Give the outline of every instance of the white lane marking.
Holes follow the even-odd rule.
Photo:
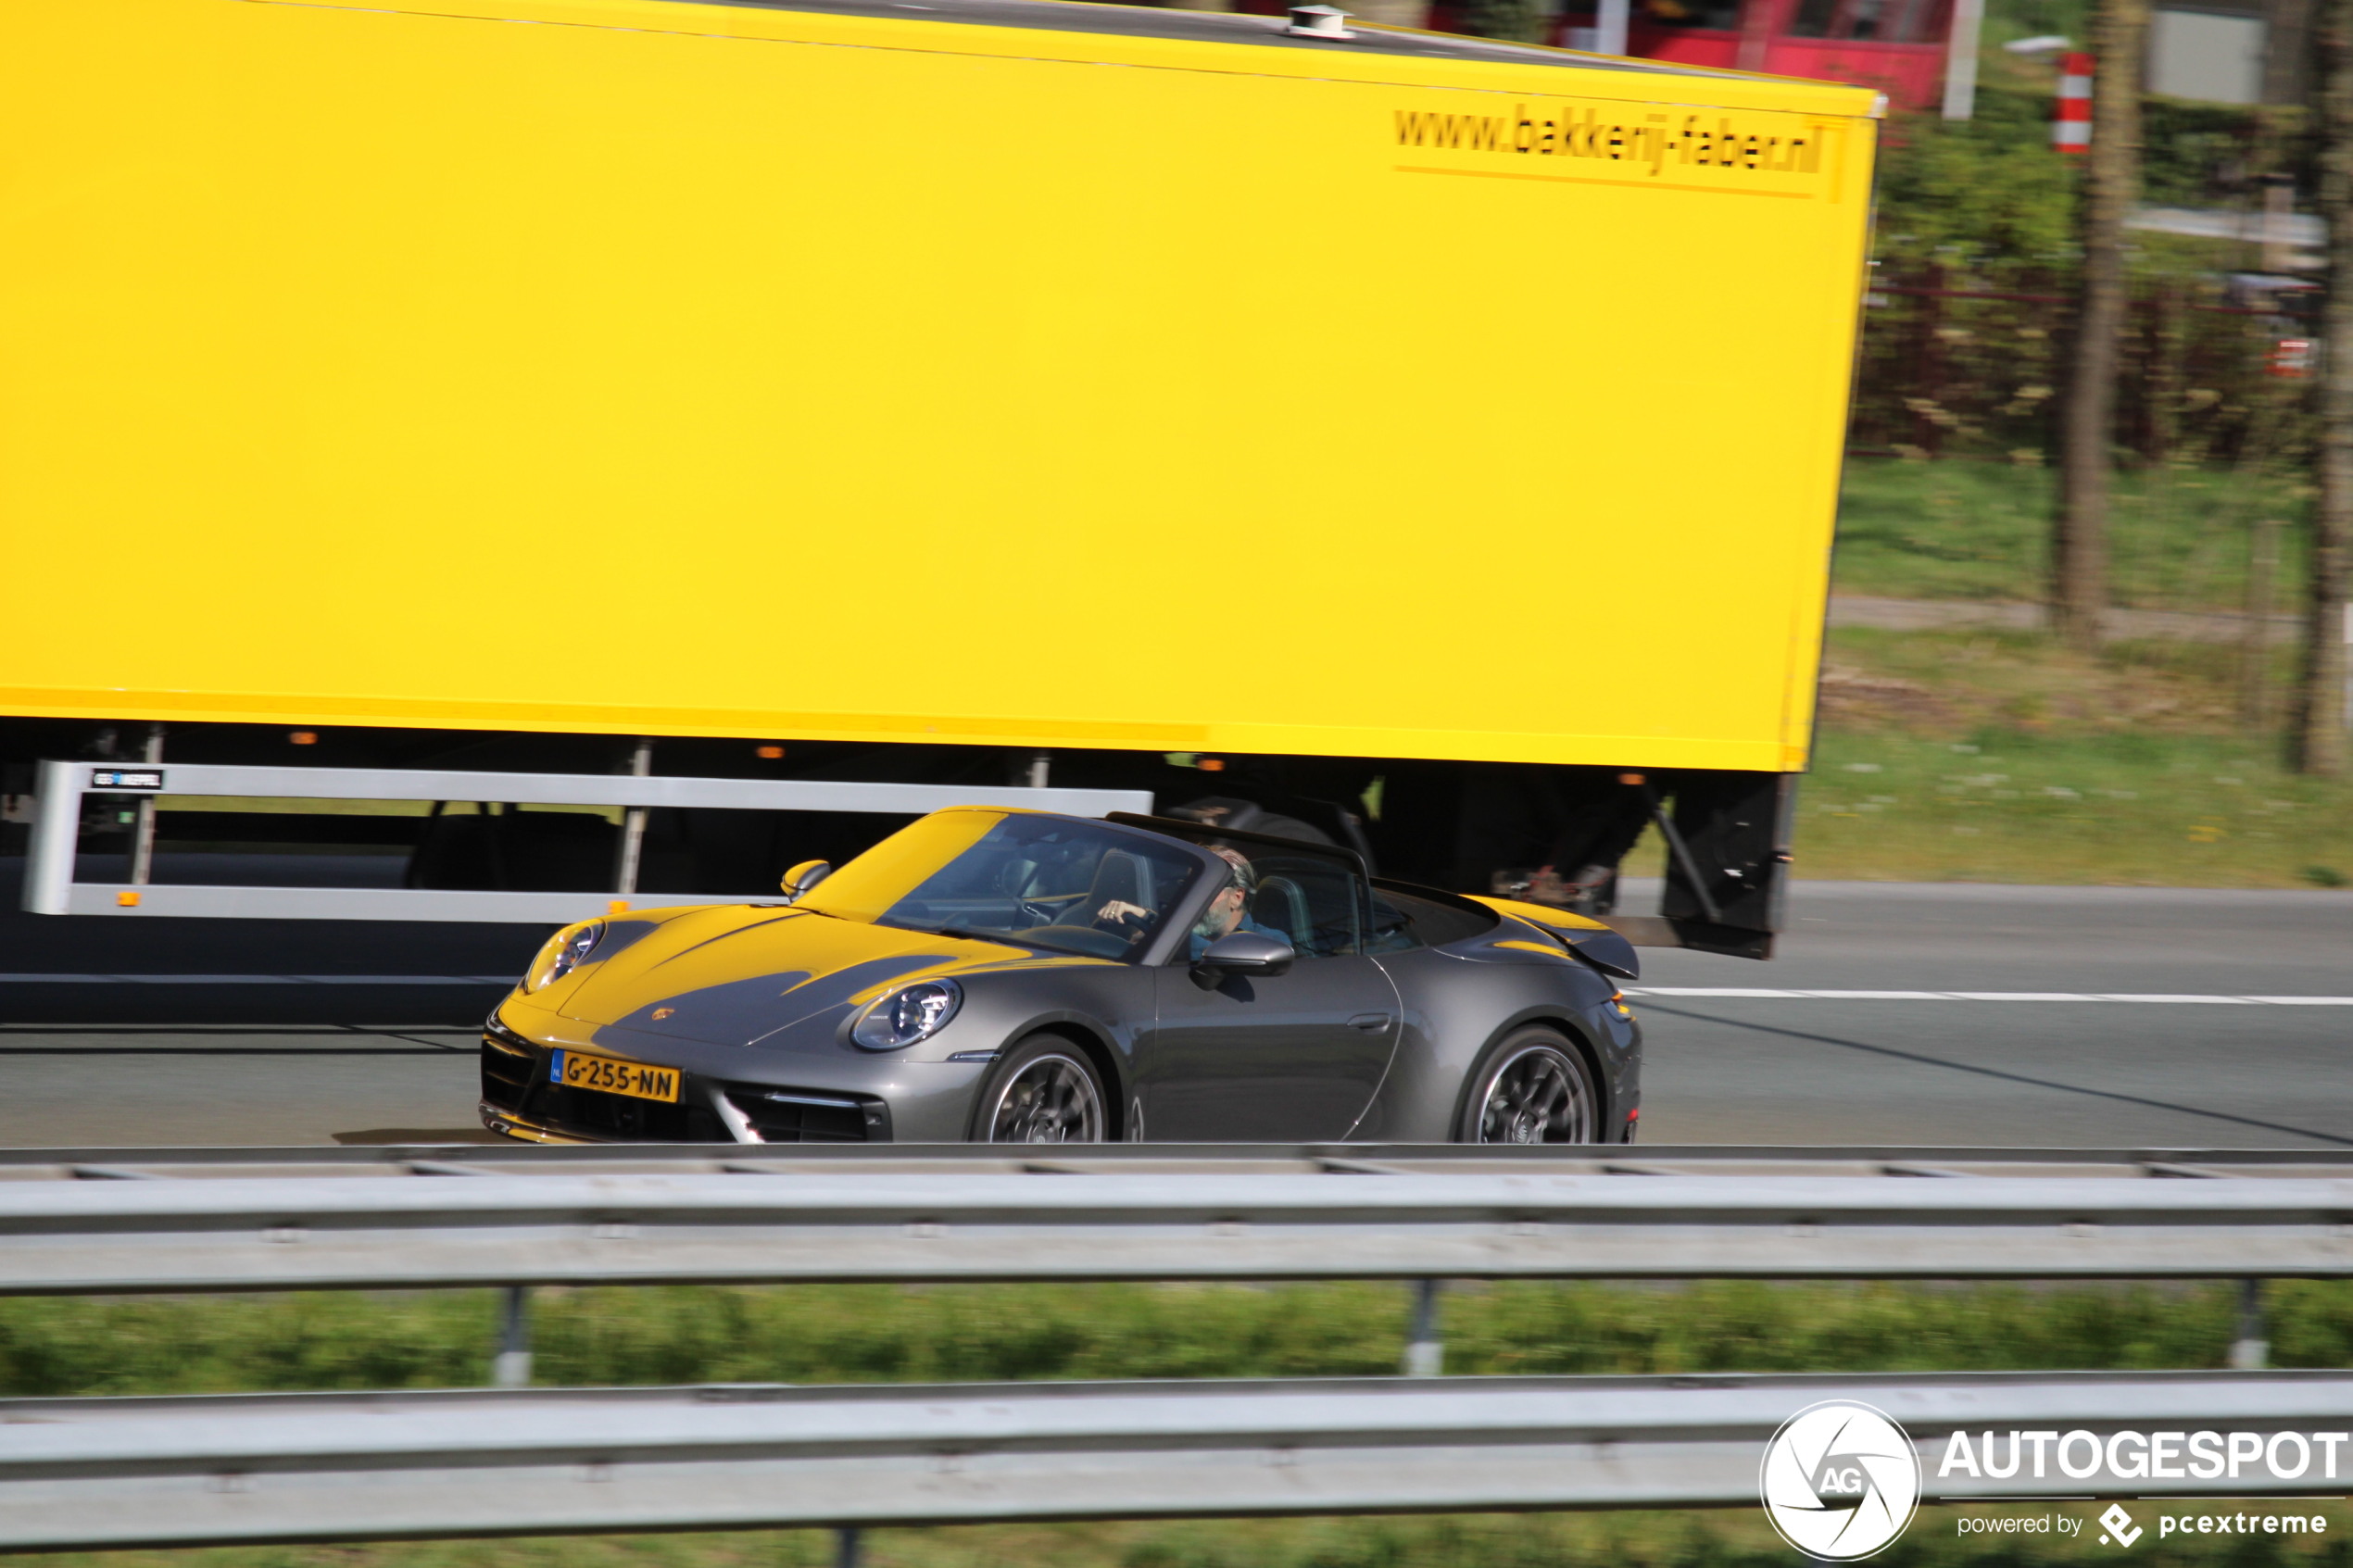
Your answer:
[[[1719,999],[1941,1000],[2064,1003],[2099,1002],[2133,1004],[2321,1006],[2353,1007],[2353,996],[2240,996],[2211,994],[2106,994],[2036,992],[2022,993],[1737,988],[1733,987],[1626,987],[1627,996]]]
[[[2119,994],[2105,996],[2101,999],[2114,1001],[2156,1004],[2226,1005],[2256,1005],[2245,997],[2233,996],[2186,994],[2148,994],[2143,995]]]
[[[1977,992],[1973,993],[1950,993],[1958,999],[1974,1000],[2044,1002],[2065,1002],[2083,999],[2082,994],[2045,992],[2007,993]]]
[[[481,976],[363,974],[321,975],[0,973],[0,983],[57,984],[245,985],[508,985],[514,984],[512,976]]]
[[[1807,993],[1785,990],[1744,988],[1625,987],[1624,994],[1638,996],[1680,996],[1752,998],[1792,998],[1805,997]]]
[[[1953,994],[1929,991],[1871,991],[1829,992],[1809,991],[1803,994],[1808,997],[1827,997],[1855,999],[1902,1000],[1928,1000],[1949,999]]]

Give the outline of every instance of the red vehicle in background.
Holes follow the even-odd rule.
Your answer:
[[[1629,19],[1627,53],[1635,56],[1877,87],[1899,107],[1917,110],[1934,107],[1942,91],[1945,48],[1952,19],[1952,0],[1637,0]],[[1555,44],[1590,46],[1596,18],[1591,12],[1564,16]]]
[[[1852,83],[1880,89],[1900,109],[1935,108],[1943,93],[1947,44],[1952,31],[1955,0],[1629,0],[1623,54],[1677,63]],[[1364,0],[1351,8],[1365,19],[1455,32],[1476,31],[1465,0],[1419,5],[1411,0]],[[1583,50],[1600,47],[1601,17],[1596,0],[1569,0],[1567,10],[1554,19],[1541,43]],[[1236,9],[1279,15],[1286,0],[1238,0]]]

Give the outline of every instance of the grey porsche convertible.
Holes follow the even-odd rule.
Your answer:
[[[549,940],[484,1029],[480,1115],[493,1132],[535,1142],[1230,1141],[1631,1142],[1639,1112],[1639,1029],[1617,985],[1637,972],[1633,948],[1602,923],[1537,906],[1467,897],[1373,878],[1349,849],[1178,821],[959,808],[924,817],[837,869],[811,861],[786,874],[782,903],[657,909],[566,927]]]

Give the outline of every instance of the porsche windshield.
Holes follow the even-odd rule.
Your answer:
[[[801,899],[799,907],[842,918],[1124,960],[1139,958],[1199,873],[1199,861],[1179,847],[1066,818],[957,809],[925,817],[849,862]]]

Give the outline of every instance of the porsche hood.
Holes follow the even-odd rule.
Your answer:
[[[1044,955],[1017,947],[852,921],[789,908],[718,905],[613,918],[602,941],[573,975],[528,998],[530,1003],[579,1023],[700,1043],[756,1047],[819,1014],[865,1006],[903,983],[1001,970],[1100,964],[1106,960],[1067,954]]]

